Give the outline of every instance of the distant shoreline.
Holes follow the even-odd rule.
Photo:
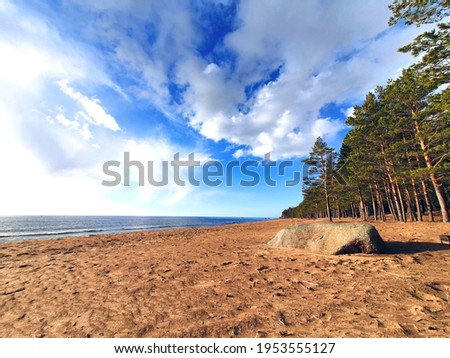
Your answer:
[[[6,216],[0,217],[0,242],[6,242],[53,238],[59,238],[87,236],[133,232],[162,230],[212,226],[259,221],[263,220],[266,218],[248,217],[221,217],[171,216],[51,216]]]
[[[33,216],[26,215],[22,216],[4,216],[0,217],[0,242],[5,242],[31,240],[40,240],[48,238],[60,238],[101,235],[104,234],[116,234],[132,232],[177,229],[192,227],[200,227],[259,221],[263,220],[263,218],[251,217],[214,217],[192,216],[61,216],[54,215],[42,216]]]

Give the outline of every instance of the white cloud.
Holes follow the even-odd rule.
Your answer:
[[[0,74],[2,82],[12,84],[17,87],[23,89],[30,85],[34,80],[37,77],[49,70],[49,66],[45,55],[41,53],[34,48],[29,46],[14,45],[4,42],[0,44],[0,52],[3,56],[0,56],[0,68],[2,68]]]
[[[58,122],[64,126],[70,128],[75,129],[79,128],[79,122],[75,121],[68,120],[63,114],[59,114],[55,117]]]
[[[344,129],[344,125],[339,121],[338,120],[322,119],[317,119],[314,123],[311,131],[315,138],[319,136],[323,137],[325,135],[330,135],[337,134],[340,130]]]
[[[353,116],[354,112],[354,106],[352,106],[348,108],[344,111],[343,110],[343,114],[347,117],[346,118]]]
[[[143,174],[145,182],[144,185],[138,187],[136,191],[136,200],[141,203],[151,202],[156,207],[168,207],[172,206],[186,197],[198,189],[190,184],[188,178],[188,167],[180,167],[179,174],[179,179],[185,182],[185,186],[179,185],[175,182],[174,167],[170,164],[174,159],[174,154],[179,153],[181,162],[187,160],[189,149],[177,147],[163,139],[153,138],[148,138],[145,140],[128,140],[122,151],[130,153],[130,160],[142,163],[144,170]],[[153,186],[148,183],[149,169],[150,165],[152,169],[152,179],[160,183],[166,175],[168,184],[161,186]],[[130,169],[130,182],[136,186],[139,182],[139,171],[135,166]],[[203,163],[210,159],[208,155],[197,150],[194,154],[194,159]],[[163,162],[167,162],[167,171],[164,170]],[[118,161],[124,162],[123,158],[117,158]],[[199,178],[199,172],[196,177]]]
[[[275,158],[290,157],[307,153],[318,133],[331,138],[344,126],[333,119],[323,119],[319,110],[331,101],[340,104],[360,100],[365,93],[399,73],[399,69],[411,63],[413,59],[408,55],[397,53],[397,48],[409,42],[420,30],[413,28],[388,30],[389,0],[373,1],[346,0],[327,3],[308,1],[285,2],[273,1],[256,2],[252,1],[241,2],[238,7],[237,29],[225,37],[222,49],[232,53],[232,57],[219,57],[217,61],[201,57],[197,48],[205,35],[197,24],[202,21],[187,2],[168,2],[161,4],[133,4],[128,1],[116,3],[83,3],[82,6],[96,13],[108,14],[101,21],[93,22],[88,30],[112,48],[115,61],[137,84],[130,88],[136,96],[147,99],[170,118],[175,120],[180,113],[193,128],[207,138],[217,141],[224,139],[236,145],[246,145],[249,149],[246,154],[260,155],[265,151],[271,151]],[[169,85],[174,82],[184,88],[181,104],[171,103]],[[150,41],[146,35],[148,25],[154,26],[154,36]],[[281,67],[279,78],[271,80],[270,74]]]
[[[115,119],[97,99],[88,97],[73,88],[78,84],[93,89],[106,86],[120,93],[120,89],[105,73],[104,64],[95,49],[60,37],[59,32],[38,14],[17,8],[13,3],[1,1],[0,6],[0,83],[0,160],[5,171],[0,178],[1,215],[28,214],[76,214],[81,215],[102,214],[153,215],[175,213],[172,208],[197,188],[171,186],[156,188],[147,185],[141,190],[135,186],[108,188],[101,185],[104,175],[102,168],[103,163],[109,160],[123,160],[123,153],[127,150],[140,159],[158,161],[178,151],[191,152],[196,148],[180,148],[156,136],[134,141],[135,146],[129,135],[121,131]],[[160,211],[161,204],[165,211]]]
[[[57,121],[59,123],[65,127],[78,131],[85,140],[88,140],[92,138],[92,133],[90,132],[88,124],[86,123],[82,126],[81,127],[79,122],[75,120],[70,120],[66,118],[63,114],[59,113],[60,114],[57,114],[55,118]],[[53,123],[51,120],[48,122]]]
[[[13,121],[22,120],[21,109],[5,105],[0,100],[0,159],[5,170],[5,175],[0,176],[0,195],[3,204],[0,209],[0,215],[28,214],[117,215],[167,215],[181,213],[173,210],[173,206],[187,205],[189,194],[197,192],[201,189],[188,184],[187,177],[187,168],[181,171],[181,179],[186,181],[186,186],[177,186],[173,179],[173,171],[170,162],[176,152],[181,151],[181,159],[185,159],[188,153],[196,148],[182,148],[160,138],[150,137],[138,140],[132,140],[123,135],[113,138],[97,135],[97,143],[91,144],[79,135],[85,129],[77,121],[68,119],[62,114],[57,114],[53,123],[37,112],[34,118],[27,118],[28,134],[24,133],[24,128],[15,126]],[[143,187],[138,187],[138,175],[136,170],[131,169],[131,187],[123,187],[123,172],[124,152],[129,152],[132,160],[139,160],[145,167],[145,182]],[[113,188],[102,186],[102,180],[111,180],[102,170],[103,163],[110,160],[117,160],[122,164],[118,170],[122,177],[121,184]],[[158,181],[162,175],[162,161],[169,161],[168,185],[161,187],[152,186],[147,181],[148,161],[153,161],[155,170],[154,177]],[[196,159],[205,161],[210,157],[196,151]],[[18,130],[22,132],[20,136]]]
[[[240,149],[237,150],[233,153],[233,157],[237,159],[238,159],[244,156],[247,153],[244,150]]]
[[[270,151],[275,158],[307,154],[317,134],[330,138],[345,127],[333,119],[322,119],[318,111],[329,102],[341,103],[360,99],[365,93],[398,73],[399,68],[411,64],[411,56],[397,53],[397,48],[411,40],[418,30],[410,28],[403,30],[392,29],[384,33],[389,15],[388,1],[355,1],[335,2],[325,5],[319,2],[287,2],[267,1],[263,2],[242,2],[239,8],[239,16],[242,26],[225,38],[225,45],[232,49],[236,55],[236,70],[232,72],[224,65],[220,67],[194,56],[178,64],[178,77],[189,84],[182,110],[190,120],[191,125],[206,137],[217,141],[224,139],[238,145],[250,146],[249,154],[260,156]],[[283,66],[279,77],[257,89],[253,97],[245,99],[244,88],[264,79],[279,66]],[[238,104],[243,104],[249,110],[241,114]]]
[[[212,74],[212,73],[220,71],[220,67],[213,63],[211,63],[207,65],[204,70],[203,73],[207,75]]]
[[[396,53],[397,48],[410,41],[419,30],[414,28],[385,30],[388,17],[387,1],[339,1],[326,3],[310,1],[247,1],[239,3],[237,23],[239,27],[216,46],[233,56],[221,58],[202,57],[198,48],[203,39],[200,22],[186,1],[154,2],[112,1],[79,2],[77,9],[83,9],[83,16],[77,19],[77,35],[64,31],[63,17],[56,19],[49,8],[41,7],[43,14],[29,6],[0,0],[0,159],[8,174],[0,176],[1,214],[171,214],[194,213],[193,201],[200,206],[208,203],[210,192],[191,186],[180,187],[172,184],[162,188],[152,186],[105,188],[100,185],[103,175],[101,165],[108,160],[123,160],[123,151],[130,151],[132,157],[144,162],[171,160],[174,153],[198,152],[194,143],[181,147],[163,138],[155,128],[149,128],[156,134],[135,138],[127,131],[131,118],[121,118],[105,105],[100,90],[107,88],[121,94],[125,100],[145,99],[173,120],[184,121],[190,126],[207,138],[217,141],[225,139],[236,149],[233,155],[236,159],[247,155],[263,156],[270,151],[272,159],[301,155],[308,152],[317,135],[333,138],[343,127],[341,122],[320,115],[320,108],[331,101],[347,105],[390,77],[412,61],[410,56]],[[169,87],[174,82],[181,87],[180,100],[173,104]],[[279,78],[271,80],[269,75],[281,66]],[[120,77],[123,88],[111,79]],[[206,160],[210,156],[202,150],[201,159]],[[213,209],[207,213],[220,214],[220,209]],[[136,172],[131,180],[136,184]]]
[[[72,88],[68,84],[68,80],[59,80],[58,84],[61,90],[67,95],[79,103],[86,112],[87,113],[79,113],[91,123],[95,125],[102,126],[111,130],[116,131],[120,130],[120,128],[116,121],[114,117],[107,113],[97,100],[90,99],[79,92],[77,92]]]

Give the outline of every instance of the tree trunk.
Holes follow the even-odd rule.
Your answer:
[[[377,195],[378,204],[380,211],[380,217],[382,221],[386,221],[386,218],[384,204],[382,196],[379,185],[379,184],[376,180],[375,185],[375,187]]]
[[[391,193],[389,187],[388,181],[385,178],[384,187],[385,191],[389,210],[395,221],[398,221],[397,213],[396,212],[393,201]]]
[[[337,215],[339,221],[341,218],[341,210],[340,205],[339,194],[336,194],[337,208]]]
[[[417,219],[418,221],[422,222],[423,220],[422,211],[419,194],[418,190],[417,185],[414,179],[410,179],[412,180],[412,185],[415,202],[416,207]]]
[[[414,209],[414,206],[412,202],[411,195],[406,185],[404,180],[403,180],[405,196],[407,205],[408,213],[411,221],[417,221],[417,216]]]
[[[361,191],[362,190],[358,189],[360,201],[360,210],[362,217],[364,221],[367,221],[367,213],[366,211],[364,202]]]
[[[447,207],[449,207],[450,205],[450,187],[446,186],[443,186],[442,188],[443,190],[445,200],[446,198]]]
[[[443,222],[449,222],[449,217],[444,196],[442,192],[442,186],[439,182],[435,174],[432,170],[430,173],[430,178],[436,194],[439,204],[441,212]],[[427,168],[431,170],[434,168],[430,157],[429,156],[428,150],[423,137],[421,131],[419,123],[417,119],[414,119],[415,124],[417,136]],[[413,115],[415,117],[414,112]]]
[[[442,193],[441,185],[438,181],[436,177],[435,173],[430,173],[430,178],[436,193],[436,194],[439,204],[441,211],[442,218],[443,222],[449,222],[449,217],[445,201],[445,199]]]
[[[399,221],[404,221],[403,217],[400,203],[401,199],[398,196],[398,194],[395,187],[395,183],[391,182],[390,184],[391,186],[391,193],[394,200],[394,202],[396,210],[396,215]]]
[[[421,182],[427,209],[429,218],[431,222],[434,222],[434,218],[433,209],[427,189],[427,187],[426,183],[424,179],[422,179]]]
[[[410,172],[411,180],[415,202],[417,215],[416,219],[421,222],[422,220],[423,222],[422,216],[422,212],[420,204],[420,201],[417,188],[417,185],[413,176],[412,169],[411,159],[409,154],[407,150],[406,152],[407,160],[408,160],[408,164]],[[405,139],[404,137],[404,141],[406,141]]]
[[[329,219],[330,222],[332,222],[332,215],[330,203],[329,196],[327,189],[327,188],[326,184],[324,184],[325,197],[326,201],[326,209],[327,215]],[[325,181],[323,182],[325,183]]]
[[[426,207],[428,212],[429,220],[430,222],[434,222],[434,217],[432,208],[430,200],[428,193],[427,186],[424,179],[422,177],[421,179],[421,183],[423,194],[425,201]],[[417,166],[419,170],[420,168],[421,170],[420,161],[418,155],[416,155]]]
[[[402,216],[402,213],[401,204],[400,206],[401,199],[399,193],[396,189],[395,184],[396,184],[393,178],[393,173],[392,164],[385,158],[384,157],[385,172],[389,180],[389,182],[391,189],[392,196],[394,200],[395,206],[397,213],[397,218],[400,220],[405,221],[404,218],[404,212]],[[383,145],[381,145],[381,150],[384,156],[385,150]]]
[[[373,185],[369,184],[370,193],[371,197],[372,207],[373,212],[374,220],[378,220],[378,214],[374,196],[372,186]]]
[[[327,165],[323,165],[326,163],[322,162],[322,169],[323,185],[325,197],[326,205],[326,214],[328,217],[330,222],[332,222],[332,215],[330,202],[329,198],[329,194],[327,185],[328,175]]]
[[[395,187],[395,184],[392,179],[391,175],[388,175],[389,180],[388,184],[389,184],[390,193],[393,199],[395,206],[395,212],[396,212],[395,216],[396,216],[398,221],[404,221],[402,215],[401,207],[400,204],[400,200],[398,196],[398,194]]]
[[[402,221],[405,222],[407,221],[406,215],[406,211],[405,209],[403,196],[397,181],[395,184],[395,190],[397,191],[399,199],[401,212]]]
[[[327,215],[329,219],[330,222],[332,222],[332,214],[331,210],[330,203],[328,195],[326,195],[326,203]]]

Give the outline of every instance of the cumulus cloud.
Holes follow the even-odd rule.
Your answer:
[[[237,5],[236,16],[228,32],[206,53],[199,48],[214,35],[205,31],[212,11],[226,15],[225,6],[232,8],[234,4],[217,2],[192,7],[185,1],[166,2],[162,4],[139,4],[134,6],[128,1],[117,2],[81,3],[82,7],[95,14],[103,13],[102,21],[92,21],[88,27],[111,51],[114,59],[136,84],[128,89],[137,96],[148,100],[171,119],[183,120],[205,137],[216,141],[225,140],[237,146],[242,145],[249,147],[245,154],[260,156],[269,151],[277,158],[289,157],[306,154],[314,141],[316,133],[331,137],[345,126],[336,119],[322,116],[319,110],[329,103],[344,105],[359,100],[369,90],[398,74],[400,69],[414,61],[409,55],[397,53],[397,49],[412,39],[420,31],[414,28],[388,28],[387,23],[390,13],[388,8],[389,0],[373,1],[346,0],[327,3],[308,1],[287,2],[271,1],[244,1]],[[174,101],[173,87],[179,88]]]
[[[236,69],[231,71],[212,63],[206,65],[202,59],[195,58],[179,65],[179,74],[189,85],[185,98],[185,115],[190,118],[190,124],[206,137],[216,141],[224,139],[237,145],[247,145],[252,149],[247,152],[260,157],[269,151],[277,158],[306,154],[317,135],[332,136],[346,127],[334,118],[321,118],[320,109],[327,104],[334,102],[339,104],[360,99],[365,93],[397,73],[398,69],[412,62],[410,56],[397,54],[397,48],[411,39],[417,33],[414,29],[386,31],[389,14],[387,2],[373,1],[363,2],[357,1],[333,2],[325,6],[319,2],[250,2],[241,2],[238,14],[241,26],[225,38],[225,45],[236,54]],[[268,74],[281,67],[279,77],[269,81],[257,89],[250,98],[246,98],[245,90],[255,82],[267,80]],[[241,107],[248,108],[243,113]]]
[[[0,93],[0,160],[6,169],[5,174],[0,177],[0,195],[3,204],[0,210],[0,215],[29,214],[66,214],[83,215],[104,214],[149,215],[168,214],[172,207],[197,188],[171,186],[156,188],[149,186],[137,189],[135,182],[128,189],[121,186],[111,189],[101,185],[104,175],[102,168],[103,163],[110,160],[123,160],[123,153],[127,150],[140,159],[158,161],[164,159],[170,160],[174,152],[181,151],[185,153],[195,151],[195,147],[180,147],[156,136],[137,139],[121,130],[115,118],[101,102],[94,97],[90,97],[74,88],[88,88],[95,93],[95,89],[107,87],[116,92],[124,93],[105,71],[105,60],[95,48],[71,39],[62,39],[58,29],[50,25],[46,18],[26,8],[20,9],[13,3],[0,0]]]
[[[134,123],[134,118],[122,117],[115,112],[111,92],[119,93],[129,112],[147,106],[157,110],[173,123],[178,133],[170,133],[176,139],[188,132],[217,142],[226,141],[234,158],[254,155],[261,158],[270,151],[273,160],[307,154],[318,135],[333,139],[345,128],[341,120],[321,111],[328,103],[335,103],[350,115],[352,104],[377,85],[400,73],[400,69],[412,62],[411,56],[397,53],[397,48],[409,42],[422,29],[397,27],[387,30],[389,0],[348,0],[328,2],[312,1],[243,1],[239,3],[223,1],[193,3],[188,1],[138,2],[129,0],[88,2],[76,0],[67,1],[57,15],[51,7],[0,0],[0,160],[21,178],[0,177],[0,197],[16,213],[26,200],[35,203],[32,211],[39,214],[39,206],[48,195],[48,210],[65,198],[81,209],[83,200],[92,202],[92,209],[111,208],[110,213],[160,213],[156,207],[193,209],[189,207],[193,192],[209,201],[208,196],[198,188],[168,186],[164,188],[118,188],[108,191],[98,190],[102,175],[101,164],[108,160],[119,159],[127,149],[139,159],[161,161],[175,152],[188,153],[196,150],[196,144],[183,137],[185,145],[173,144],[151,114]],[[226,34],[216,34],[210,11],[216,11],[215,16],[228,19]],[[215,157],[204,148],[202,158]],[[31,175],[35,184],[24,189]],[[14,195],[21,199],[14,203]]]

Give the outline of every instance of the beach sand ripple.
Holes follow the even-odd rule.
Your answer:
[[[296,219],[286,219],[226,226],[159,231],[48,240],[37,240],[0,244],[0,337],[450,337],[450,245],[441,245],[438,236],[449,232],[449,225],[441,223],[373,223],[388,246],[388,253],[380,255],[361,254],[332,256],[310,254],[301,250],[269,247],[266,243],[283,227],[312,221]]]

